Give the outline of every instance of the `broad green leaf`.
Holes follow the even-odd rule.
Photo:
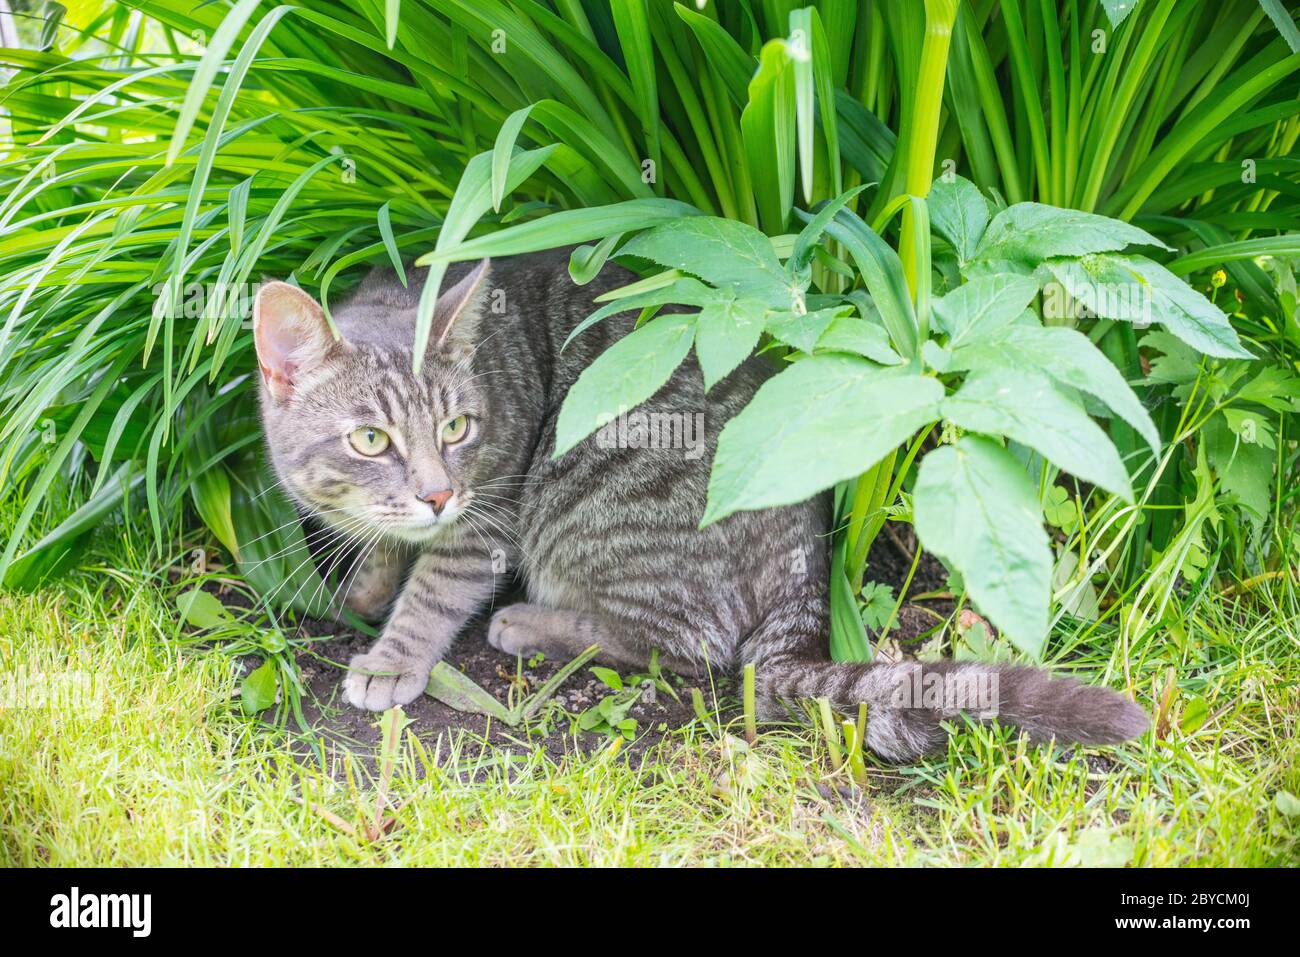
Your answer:
[[[1206,449],[1208,461],[1217,475],[1223,491],[1236,497],[1237,501],[1252,513],[1257,521],[1265,520],[1270,512],[1271,493],[1274,485],[1275,453],[1262,445],[1241,440],[1233,431],[1227,418],[1216,414],[1204,427],[1202,439]]]
[[[989,222],[990,210],[988,201],[973,183],[959,175],[950,178],[941,177],[933,183],[928,198],[931,227],[948,241],[954,248],[962,265],[972,259]]]
[[[238,560],[238,543],[231,514],[231,486],[225,466],[217,465],[200,469],[195,476],[190,490],[192,499],[199,514],[205,524],[227,550]]]
[[[210,593],[197,588],[182,593],[177,600],[177,607],[180,614],[190,626],[203,630],[209,630],[231,622],[233,617],[220,600]]]
[[[1003,370],[972,374],[955,394],[944,399],[941,408],[943,416],[964,429],[991,435],[1005,435],[1037,451],[1060,468],[1086,481],[1094,483],[1131,501],[1132,491],[1127,471],[1108,436],[1082,409],[1067,398],[1044,376],[1028,370]]]
[[[695,337],[695,350],[707,390],[731,372],[752,353],[762,335],[767,308],[761,300],[738,299],[706,304],[699,313]]]
[[[812,353],[822,336],[837,317],[844,314],[853,307],[846,304],[838,306],[802,313],[787,310],[770,312],[767,317],[766,331],[775,338],[805,353]]]
[[[657,318],[627,335],[609,348],[584,370],[566,396],[558,417],[554,457],[559,457],[615,416],[630,411],[651,396],[665,383],[688,353],[694,337],[696,316],[672,314]]]
[[[1109,319],[1147,324],[1158,323],[1187,344],[1208,355],[1223,358],[1252,358],[1252,354],[1243,348],[1227,316],[1212,302],[1162,266],[1142,257],[1119,255],[1090,255],[1077,260],[1050,260],[1045,265],[1070,295],[1092,312]]]
[[[1160,449],[1160,437],[1146,409],[1115,366],[1086,336],[1076,330],[1063,327],[1045,327],[1028,323],[1014,323],[990,336],[967,343],[951,353],[946,368],[950,370],[987,371],[1013,376],[1027,370],[1037,371],[1063,384],[1090,394],[1105,404],[1142,435],[1155,453]]]
[[[642,233],[622,247],[619,254],[642,257],[699,277],[717,287],[731,290],[740,295],[762,298],[776,308],[789,308],[792,304],[792,292],[789,281],[768,237],[753,227],[731,220],[701,216],[677,220]]]
[[[884,369],[864,360],[840,354],[824,354],[802,359],[763,384],[747,407],[727,424],[720,436],[702,526],[740,510],[773,507],[800,502],[842,480],[859,475],[925,425],[937,419],[944,388],[937,380],[899,369]]]
[[[1027,202],[1014,205],[998,213],[989,224],[976,250],[975,260],[1008,260],[1033,266],[1050,257],[1065,257],[1120,250],[1130,245],[1149,245],[1167,249],[1171,248],[1147,232],[1128,223],[1081,211]]]
[[[901,364],[902,359],[890,346],[888,336],[880,326],[859,316],[847,315],[835,318],[816,342],[815,350],[819,352],[847,352],[861,355],[883,365]]]
[[[701,308],[711,304],[731,301],[733,297],[730,292],[713,289],[694,279],[687,277],[677,279],[666,285],[649,288],[631,295],[617,297],[605,303],[575,326],[566,339],[565,347],[587,329],[610,316],[636,309],[673,304],[696,306]]]
[[[956,349],[969,342],[977,342],[984,338],[1001,332],[1020,317],[1038,292],[1039,284],[1036,279],[1012,274],[1002,274],[973,279],[931,303],[936,327],[949,337],[948,348]]]
[[[271,707],[275,704],[278,682],[277,674],[278,669],[273,658],[268,658],[257,668],[244,677],[241,683],[241,705],[245,714],[254,715]]]
[[[1052,559],[1035,489],[1016,457],[989,438],[970,435],[928,454],[921,462],[913,495],[913,514],[917,533],[924,548],[938,556],[961,575],[968,592],[980,611],[1004,632],[1018,649],[1039,659],[1047,635]]]

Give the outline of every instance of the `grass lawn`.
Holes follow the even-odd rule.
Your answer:
[[[525,750],[494,747],[468,731],[422,739],[407,733],[387,787],[397,820],[377,842],[354,835],[373,819],[377,793],[376,750],[246,718],[240,709],[240,659],[227,648],[205,649],[180,637],[173,584],[147,567],[136,531],[124,526],[100,535],[61,580],[36,594],[0,594],[0,660],[5,680],[0,718],[0,861],[7,865],[321,865],[326,864],[529,865],[1018,865],[1022,864],[1287,865],[1300,853],[1298,706],[1300,623],[1294,591],[1250,589],[1249,600],[1207,596],[1176,609],[1161,629],[1128,649],[1129,669],[1143,705],[1166,700],[1160,741],[1150,734],[1127,747],[1070,753],[1027,747],[1005,730],[963,729],[944,757],[902,769],[870,764],[865,792],[831,762],[826,742],[813,730],[765,728],[752,751],[744,746],[739,721],[695,720],[647,748],[613,745]],[[1078,645],[1070,651],[1072,666],[1090,679],[1122,684],[1120,664]],[[50,704],[22,693],[35,675],[82,693]],[[1108,634],[1095,640],[1099,649],[1122,646]]]

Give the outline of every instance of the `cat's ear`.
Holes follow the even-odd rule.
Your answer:
[[[293,394],[295,383],[321,363],[336,343],[321,306],[308,293],[286,282],[274,281],[261,285],[254,301],[253,310],[254,341],[262,376],[271,395],[276,401],[284,401]]]
[[[476,324],[482,303],[482,292],[486,291],[485,280],[489,274],[490,260],[484,258],[469,273],[448,290],[441,292],[436,303],[429,341],[433,350],[441,352],[453,351],[453,343],[457,340],[468,340],[474,338],[472,327]]]

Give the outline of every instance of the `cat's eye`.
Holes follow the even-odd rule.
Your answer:
[[[441,434],[444,444],[454,444],[464,439],[468,432],[470,423],[469,417],[465,415],[460,415],[448,421],[443,425]]]
[[[356,451],[366,456],[378,456],[389,447],[390,439],[387,433],[372,426],[364,426],[353,431],[349,436],[350,443]]]

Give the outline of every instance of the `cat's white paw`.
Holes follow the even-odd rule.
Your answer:
[[[349,672],[342,683],[345,701],[357,708],[373,711],[385,711],[395,706],[408,704],[418,698],[427,686],[431,668],[423,664],[398,663],[382,652],[372,651],[354,657],[349,664]]]

